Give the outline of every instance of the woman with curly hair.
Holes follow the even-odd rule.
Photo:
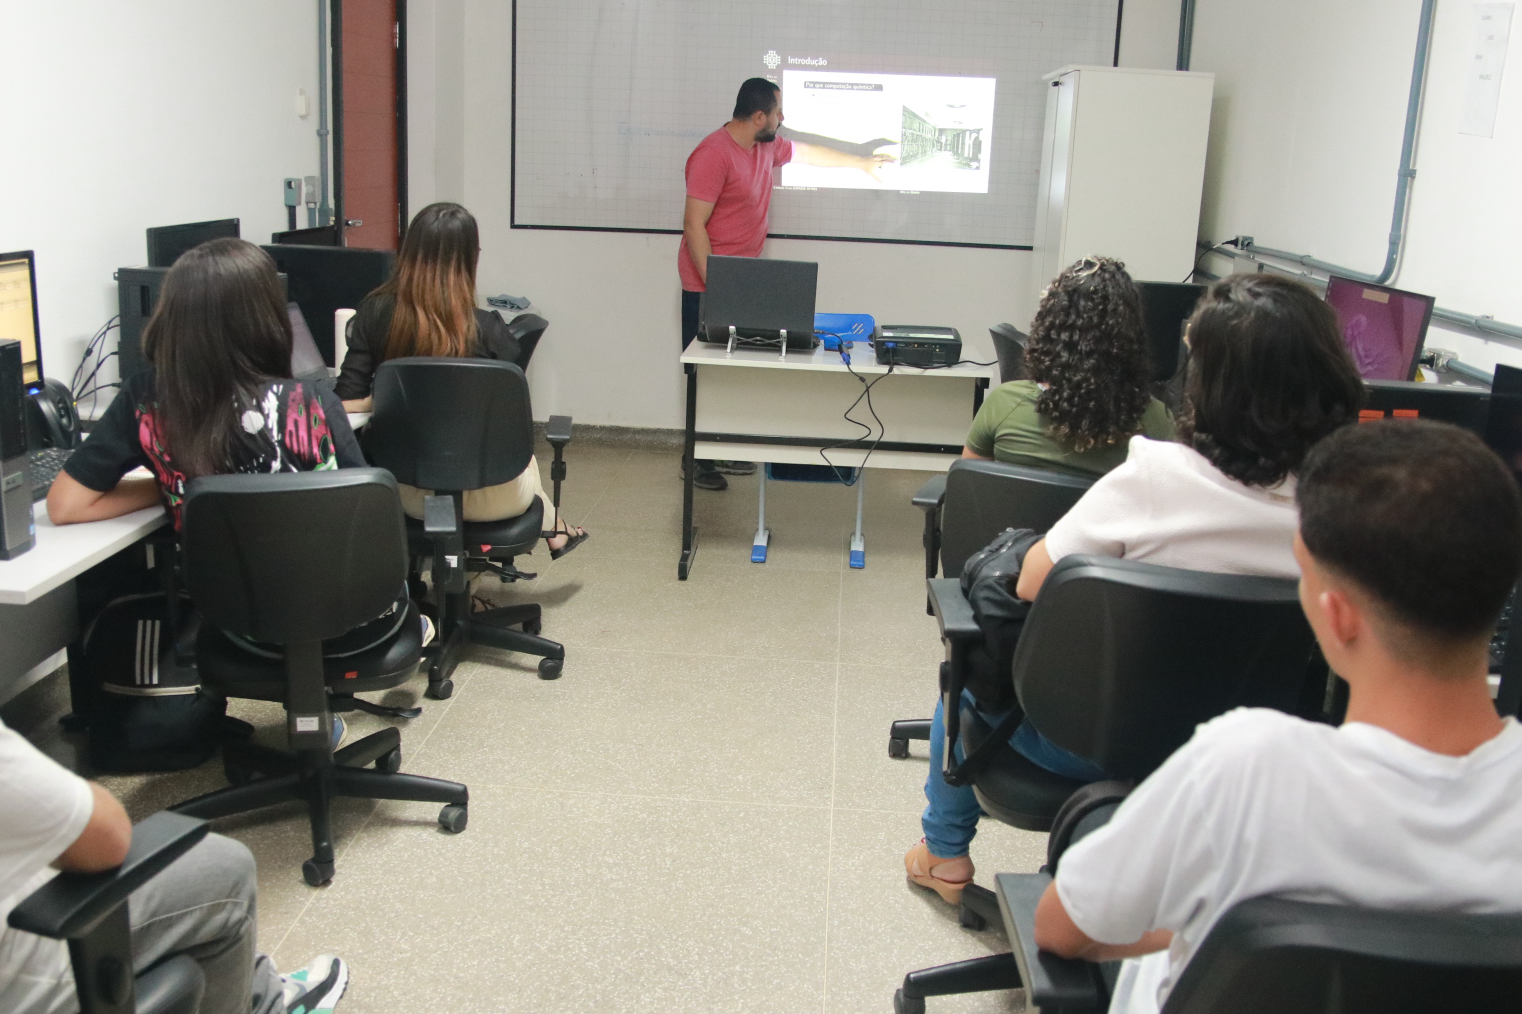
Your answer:
[[[1168,410],[1148,393],[1151,366],[1143,329],[1139,295],[1122,262],[1091,256],[1065,269],[1049,286],[1034,317],[1025,353],[1026,378],[1001,385],[990,393],[974,419],[962,456],[1100,476],[1125,461],[1128,439],[1139,433],[1159,441],[1174,437],[1174,424]]]
[[[1215,283],[1197,306],[1186,330],[1192,352],[1177,443],[1133,436],[1125,462],[1102,477],[1026,556],[1015,593],[1032,602],[1056,562],[1071,554],[1096,554],[1206,572],[1299,578],[1293,547],[1297,526],[1294,477],[1312,446],[1334,430],[1359,418],[1364,386],[1343,342],[1333,310],[1304,284],[1281,276],[1251,273]],[[980,810],[970,787],[950,787],[941,776],[942,712],[938,704],[931,734],[931,759],[922,824],[926,837],[904,857],[910,880],[955,903],[974,874],[968,851]],[[1095,765],[1052,744],[1027,719],[1018,726],[1009,744],[1033,763],[1073,780],[1073,787],[1106,777]],[[984,714],[993,726],[1006,716]]]

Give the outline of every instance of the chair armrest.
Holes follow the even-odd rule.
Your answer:
[[[930,477],[913,496],[912,502],[915,506],[927,511],[937,509],[941,506],[944,500],[947,480],[947,473],[939,473]]]
[[[936,578],[927,580],[927,586],[930,605],[933,613],[936,617],[943,637],[954,642],[968,642],[982,638],[982,633],[973,614],[970,604],[962,592],[959,579],[950,578]]]
[[[89,933],[99,922],[127,900],[130,894],[207,836],[208,826],[205,821],[166,811],[153,814],[134,827],[126,860],[116,870],[90,874],[63,872],[23,900],[8,914],[10,927],[53,939],[77,939]]]
[[[549,417],[545,425],[545,438],[553,447],[562,448],[570,441],[572,432],[572,417],[563,415]]]
[[[1061,958],[1039,950],[1035,943],[1034,927],[1036,907],[1052,877],[1045,874],[998,874],[995,878],[999,906],[1021,979],[1025,986],[1028,1005],[1034,1008],[1073,1011],[1103,1010],[1109,1003],[1097,980],[1098,966],[1082,960]]]
[[[459,531],[453,497],[435,494],[424,497],[424,530],[427,535],[432,536],[453,534]]]

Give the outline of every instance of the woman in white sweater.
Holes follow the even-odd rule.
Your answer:
[[[1032,602],[1057,560],[1074,553],[1104,555],[1199,571],[1293,577],[1300,574],[1291,549],[1296,528],[1295,473],[1313,443],[1357,417],[1364,391],[1330,307],[1305,285],[1281,276],[1254,274],[1225,279],[1211,287],[1191,318],[1187,333],[1191,351],[1185,408],[1178,421],[1178,443],[1132,437],[1126,461],[1099,480],[1026,556],[1016,592]],[[949,787],[942,778],[943,712],[938,702],[933,724],[923,839],[904,857],[910,880],[955,903],[974,873],[968,850],[980,812],[970,787]],[[1013,749],[1047,770],[1082,782],[1105,778],[1102,770],[1050,743],[1027,719],[1009,740]],[[992,725],[1005,716],[984,715]]]

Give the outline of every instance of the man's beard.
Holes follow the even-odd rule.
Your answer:
[[[776,140],[777,132],[776,128],[769,130],[758,132],[755,136],[754,140],[758,143],[768,143]]]

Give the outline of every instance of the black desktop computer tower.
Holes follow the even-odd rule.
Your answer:
[[[114,276],[118,285],[119,330],[118,349],[118,378],[123,381],[146,368],[148,364],[141,347],[142,333],[156,303],[165,276],[170,268],[125,267],[117,269]]]
[[[27,398],[23,375],[21,345],[16,339],[0,340],[0,559],[11,559],[32,548],[34,536],[31,489],[30,464],[27,447],[25,406]]]

